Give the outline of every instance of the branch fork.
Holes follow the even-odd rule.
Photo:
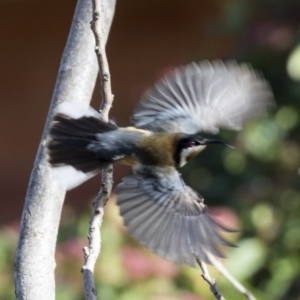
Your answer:
[[[221,294],[217,288],[216,282],[215,279],[211,278],[206,265],[205,263],[197,258],[196,257],[196,261],[200,268],[201,268],[202,272],[201,276],[205,282],[206,281],[209,284],[210,290],[213,294],[217,300],[225,300],[225,299]]]

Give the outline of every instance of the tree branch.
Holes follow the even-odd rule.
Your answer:
[[[95,39],[95,51],[97,58],[99,67],[100,81],[100,88],[102,96],[102,102],[100,108],[100,112],[103,120],[107,122],[109,121],[108,114],[109,116],[109,111],[112,105],[113,100],[113,96],[111,90],[111,82],[108,62],[105,49],[106,42],[103,38],[103,30],[101,20],[100,18],[102,5],[101,0],[92,0],[93,8],[93,19],[91,24],[91,28],[93,32]]]
[[[249,291],[234,278],[227,270],[223,265],[222,263],[217,260],[214,256],[209,253],[207,253],[209,259],[212,264],[228,281],[242,294],[249,300],[256,300],[256,298],[252,295],[250,291]]]
[[[63,101],[78,101],[89,103],[92,95],[97,73],[97,68],[95,56],[92,50],[93,38],[89,28],[89,22],[92,11],[92,4],[85,0],[79,0],[77,5],[67,43],[63,54],[57,79],[42,137],[32,172],[26,197],[21,222],[20,233],[15,260],[15,283],[17,299],[44,300],[55,299],[55,285],[54,272],[55,264],[54,255],[58,229],[65,192],[53,179],[47,161],[45,147],[51,122],[56,106]]]
[[[100,228],[102,223],[104,211],[103,209],[110,196],[113,184],[113,167],[111,165],[102,170],[102,187],[93,204],[93,209],[89,228],[88,241],[89,245],[83,249],[84,255],[84,264],[82,269],[84,284],[85,299],[90,300],[97,300],[97,294],[94,282],[94,267],[101,250],[101,239]],[[93,18],[91,26],[95,39],[95,52],[98,60],[100,79],[100,86],[102,97],[102,102],[100,108],[101,117],[103,121],[108,122],[109,120],[108,114],[113,102],[113,96],[111,90],[111,82],[108,61],[106,56],[105,47],[106,41],[103,37],[104,25],[103,20],[104,0],[92,0],[93,6]],[[115,6],[115,0],[111,0],[111,6]]]
[[[209,284],[210,288],[211,291],[217,300],[225,300],[225,299],[220,293],[217,288],[215,279],[212,279],[209,274],[206,264],[200,260],[196,258],[196,260],[202,271],[202,275],[201,275],[203,279],[204,280]]]

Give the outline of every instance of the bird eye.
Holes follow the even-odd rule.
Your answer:
[[[190,141],[187,143],[188,147],[192,147],[196,145],[197,144],[193,141]]]

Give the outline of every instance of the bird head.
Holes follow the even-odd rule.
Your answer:
[[[204,138],[198,135],[195,135],[183,134],[179,136],[177,147],[174,158],[177,167],[181,167],[185,165],[190,159],[198,155],[201,151],[205,149],[208,144],[220,144],[225,145],[229,147],[234,148],[223,140],[214,139],[210,139]]]

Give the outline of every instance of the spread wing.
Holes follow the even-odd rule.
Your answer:
[[[244,122],[248,119],[265,113],[266,109],[273,104],[273,98],[272,93],[268,85],[261,75],[256,72],[249,66],[245,64],[238,65],[234,62],[213,61],[212,63],[206,61],[198,64],[194,63],[178,68],[158,81],[142,98],[133,115],[132,120],[136,127],[148,129],[157,132],[175,132],[196,133],[202,131],[213,133],[217,133],[220,127],[237,130],[241,128]]]
[[[174,169],[167,173],[157,168],[154,175],[147,167],[135,167],[135,174],[123,178],[123,182],[117,187],[117,202],[120,207],[120,211],[125,223],[131,235],[148,249],[166,259],[174,262],[178,264],[187,264],[195,267],[195,258],[199,259],[205,262],[210,263],[205,253],[208,252],[220,257],[224,257],[219,250],[219,245],[233,246],[219,235],[220,230],[230,231],[217,223],[211,218],[207,209],[203,203],[203,199],[190,188],[185,185],[178,172]]]

